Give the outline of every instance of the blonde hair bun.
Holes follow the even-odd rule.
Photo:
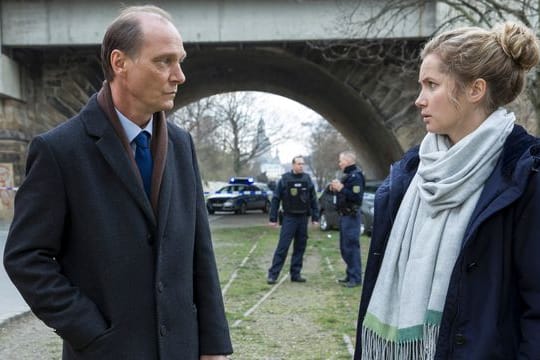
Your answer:
[[[493,32],[497,41],[500,45],[505,53],[523,70],[528,71],[538,64],[540,57],[540,49],[537,38],[533,32],[528,28],[518,23],[510,22],[506,22],[494,28]]]

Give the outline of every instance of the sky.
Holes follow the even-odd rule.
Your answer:
[[[309,144],[309,138],[306,136],[309,130],[306,125],[316,121],[322,117],[319,114],[299,103],[290,99],[281,96],[263,92],[253,92],[256,99],[254,106],[259,108],[265,120],[266,130],[272,143],[278,151],[279,158],[282,163],[289,163],[294,155],[305,155],[310,153]],[[273,134],[272,128],[275,124],[279,124],[282,128],[277,134]],[[282,140],[286,136],[292,137],[290,139]]]

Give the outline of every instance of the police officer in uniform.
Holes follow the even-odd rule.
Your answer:
[[[278,244],[274,254],[272,264],[268,272],[267,284],[275,284],[285,261],[292,239],[294,238],[293,252],[292,256],[290,269],[291,281],[296,282],[304,282],[307,280],[301,276],[301,272],[303,261],[303,255],[306,247],[307,239],[307,222],[310,215],[312,222],[315,226],[318,223],[319,213],[316,194],[314,186],[309,176],[303,172],[304,160],[302,156],[295,156],[292,161],[292,168],[291,172],[285,173],[278,183],[272,199],[269,220],[271,226],[277,226],[279,204],[282,203],[283,211],[282,225]]]
[[[365,186],[365,180],[363,175],[360,170],[356,165],[356,157],[354,153],[350,151],[345,151],[339,154],[338,164],[344,175],[341,180],[333,180],[330,185],[330,189],[336,193],[336,205],[340,218],[340,249],[342,257],[346,264],[346,277],[337,281],[348,287],[355,287],[361,285],[362,280],[361,275],[360,243],[361,213],[360,209],[362,204],[363,194]]]

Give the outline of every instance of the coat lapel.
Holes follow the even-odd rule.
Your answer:
[[[104,133],[102,137],[96,141],[96,145],[105,159],[109,164],[116,175],[120,178],[135,201],[154,226],[156,225],[156,220],[151,206],[147,196],[137,179],[134,170],[130,164],[130,160],[127,155],[121,144],[118,140],[115,133],[109,131]]]
[[[160,221],[160,230],[159,238],[162,238],[165,227],[169,209],[172,189],[172,180],[173,176],[172,172],[176,169],[172,153],[172,151],[168,151],[165,158],[163,162],[164,171],[162,173],[162,177],[160,189],[158,206],[157,210]],[[172,141],[168,141],[169,148],[173,146]]]
[[[111,167],[116,176],[121,180],[136,203],[141,209],[152,225],[156,227],[156,218],[150,202],[144,191],[141,178],[135,162],[131,148],[115,112],[110,95],[110,91],[106,83],[97,95],[97,100],[99,107],[103,112],[105,116],[87,116],[82,119],[88,134],[93,137],[97,138],[96,145],[104,158]]]

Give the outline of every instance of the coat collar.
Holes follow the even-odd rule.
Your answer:
[[[154,226],[156,225],[156,216],[158,211],[160,192],[164,175],[167,156],[168,142],[167,126],[164,112],[155,113],[153,133],[151,148],[154,164],[152,179],[151,200],[150,202],[143,189],[142,180],[136,164],[132,150],[114,108],[109,84],[105,81],[99,93],[91,98],[89,103],[96,102],[105,115],[108,121],[101,121],[95,117],[82,116],[88,135],[98,138],[96,145],[115,173],[127,187],[130,193]]]
[[[484,188],[473,213],[468,227],[465,233],[465,239],[463,245],[465,246],[478,227],[483,221],[496,212],[512,203],[522,195],[527,185],[531,171],[537,171],[540,158],[537,155],[540,150],[540,140],[530,135],[520,125],[515,125],[513,130],[506,140],[501,156],[493,172],[485,183]]]

